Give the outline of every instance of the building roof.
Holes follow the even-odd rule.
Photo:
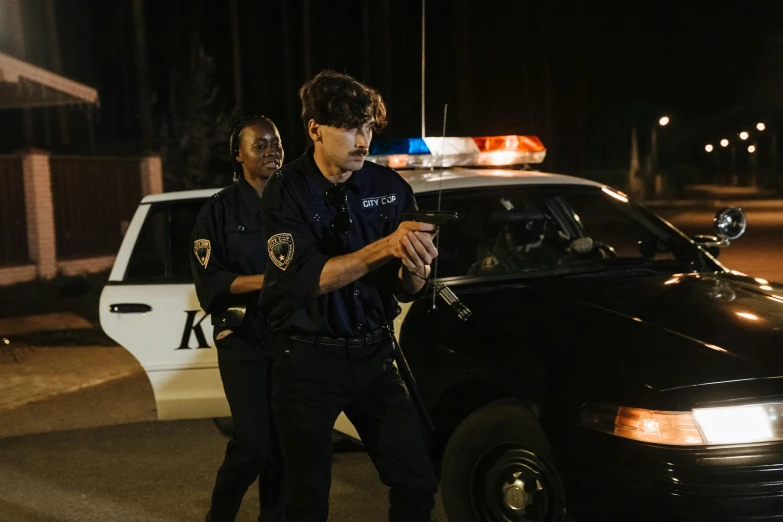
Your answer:
[[[96,89],[72,80],[63,76],[23,61],[0,52],[0,109],[34,108],[80,104],[99,105],[99,97]]]

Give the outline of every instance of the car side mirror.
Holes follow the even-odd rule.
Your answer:
[[[724,246],[728,246],[730,242],[740,237],[745,231],[747,224],[745,213],[741,208],[724,208],[717,213],[714,219],[714,227],[717,234],[721,239]]]

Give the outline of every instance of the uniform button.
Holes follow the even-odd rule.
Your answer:
[[[320,215],[318,214],[314,214],[313,218],[314,218],[316,222],[320,221]]]
[[[378,216],[382,219],[386,219],[386,214],[384,213],[382,213]]]
[[[245,227],[243,225],[239,225],[238,228],[239,231],[244,231],[245,229]]]
[[[358,296],[360,293],[361,292],[357,289],[355,289],[353,293],[355,295],[353,296]]]
[[[364,328],[364,325],[363,324],[359,324],[357,327],[360,333]]]

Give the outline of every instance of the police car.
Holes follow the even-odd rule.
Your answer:
[[[745,216],[740,209],[724,209],[714,218],[717,235],[690,238],[619,191],[589,180],[531,170],[546,155],[542,143],[535,137],[499,136],[478,138],[426,138],[373,143],[370,160],[398,169],[413,187],[420,209],[456,212],[459,220],[440,229],[434,283],[412,303],[402,304],[394,327],[435,427],[428,435],[440,477],[443,502],[451,521],[584,520],[696,519],[725,520],[773,519],[783,512],[783,286],[728,270],[717,259],[720,249],[745,232]],[[226,417],[229,413],[217,367],[210,320],[199,308],[190,276],[190,234],[199,207],[215,190],[156,194],[143,199],[128,229],[100,303],[102,329],[138,359],[152,383],[159,419]],[[354,427],[342,415],[334,428],[356,438]]]

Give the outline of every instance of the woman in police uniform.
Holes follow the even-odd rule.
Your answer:
[[[266,339],[265,324],[257,305],[268,257],[265,243],[261,236],[261,193],[268,178],[282,166],[284,153],[279,133],[273,122],[264,116],[252,116],[238,120],[231,129],[230,141],[235,183],[216,194],[205,203],[200,212],[193,233],[193,254],[191,263],[198,298],[202,308],[212,316],[220,373],[234,423],[233,437],[228,443],[224,460],[217,474],[207,521],[218,522],[234,520],[246,490],[258,476],[262,519],[266,522],[282,520],[283,496],[282,458],[271,416],[271,365]]]

